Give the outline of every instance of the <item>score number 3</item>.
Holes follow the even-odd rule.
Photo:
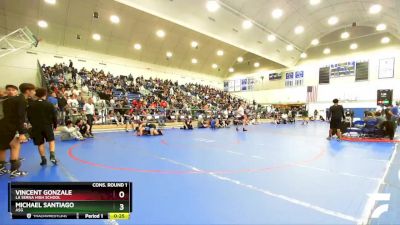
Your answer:
[[[122,200],[125,196],[125,193],[122,191],[119,192],[119,196]],[[122,211],[125,209],[124,204],[120,204],[119,210]]]

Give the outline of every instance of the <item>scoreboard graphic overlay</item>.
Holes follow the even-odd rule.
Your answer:
[[[9,205],[8,209],[11,215],[12,219],[129,219],[132,208],[132,182],[35,182],[10,182],[8,186],[9,196]]]

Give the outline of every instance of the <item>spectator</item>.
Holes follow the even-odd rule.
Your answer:
[[[208,123],[204,120],[202,115],[200,115],[198,119],[198,128],[207,128],[209,127]]]
[[[302,124],[304,125],[309,123],[308,111],[306,107],[304,107],[302,111],[301,110],[303,122]]]
[[[86,94],[89,93],[89,89],[87,85],[85,83],[81,88],[82,92]]]
[[[399,109],[400,101],[397,101],[395,105],[394,104],[391,110],[392,113],[395,121],[400,122],[400,118]]]
[[[78,128],[80,133],[81,133],[84,138],[91,138],[92,136],[91,137],[88,131],[87,125],[84,121],[83,119],[77,119],[76,123],[75,124],[77,128]]]
[[[345,118],[343,106],[339,105],[339,101],[338,99],[334,99],[333,101],[334,105],[330,107],[328,115],[329,115],[328,119],[330,120],[330,126],[329,135],[327,139],[330,141],[335,131],[339,141],[341,138],[341,130],[340,130],[342,122],[342,118],[344,120]]]
[[[3,99],[7,97],[7,93],[5,89],[1,88],[0,89],[0,99]]]
[[[365,116],[364,120],[366,123],[373,121],[376,121],[376,118],[375,118],[373,113],[369,111],[369,112],[366,113],[366,118]]]
[[[316,108],[314,111],[314,120],[317,120],[318,116],[318,111]]]
[[[190,119],[185,119],[183,126],[181,129],[187,130],[191,130],[193,129],[192,120]]]
[[[14,85],[6,85],[6,89],[7,97],[13,97],[18,95],[18,88]]]
[[[379,129],[383,129],[383,124],[385,120],[385,119],[382,115],[382,113],[378,111],[378,112],[375,113],[375,117],[377,122],[377,128]]]
[[[384,128],[386,132],[386,136],[387,134],[392,141],[394,138],[395,133],[397,128],[396,119],[393,114],[391,110],[392,109],[385,109],[385,116],[386,120],[384,123]]]
[[[60,124],[64,125],[65,123],[66,109],[67,105],[67,101],[65,97],[64,97],[62,93],[59,93],[57,97],[58,109],[58,114],[59,124]]]
[[[67,103],[72,110],[76,112],[78,111],[79,103],[77,99],[77,96],[76,95],[72,95],[67,101]]]
[[[73,125],[71,120],[67,120],[66,123],[66,125],[60,129],[61,140],[63,141],[74,140],[78,140],[80,141],[85,140],[85,139],[79,131],[79,128],[73,126]]]
[[[49,102],[52,104],[55,110],[58,110],[58,100],[55,92],[51,92],[51,93],[47,100]]]

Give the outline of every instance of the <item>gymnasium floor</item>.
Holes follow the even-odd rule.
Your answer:
[[[328,127],[325,123],[316,122],[308,125],[278,125],[266,124],[249,127],[248,133],[237,132],[232,128],[212,131],[208,129],[188,131],[173,129],[166,130],[164,136],[156,137],[135,137],[132,132],[118,132],[98,133],[95,139],[89,139],[83,142],[57,142],[57,154],[62,163],[57,167],[48,166],[42,169],[39,165],[39,157],[32,143],[24,145],[22,154],[27,160],[23,162],[23,169],[29,171],[31,175],[15,180],[22,181],[132,181],[134,185],[133,194],[133,213],[130,221],[117,221],[118,224],[356,224],[367,215],[366,210],[375,207],[370,201],[368,204],[369,195],[378,191],[392,193],[388,211],[376,220],[371,220],[372,224],[399,224],[400,218],[399,208],[400,190],[398,171],[400,166],[399,155],[393,154],[396,146],[390,143],[361,143],[329,141],[325,139]],[[18,220],[11,221],[7,212],[7,199],[6,186],[9,179],[3,175],[0,179],[0,224],[117,224],[112,221],[98,221],[76,220],[72,221]]]

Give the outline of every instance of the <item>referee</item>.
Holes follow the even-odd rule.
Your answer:
[[[333,100],[334,105],[331,106],[329,110],[328,117],[329,120],[330,118],[330,127],[328,140],[331,140],[332,137],[334,132],[335,132],[338,138],[339,141],[342,137],[340,127],[341,129],[342,119],[342,118],[345,119],[345,116],[343,106],[338,104],[339,102],[338,98]]]
[[[94,104],[93,103],[93,98],[89,98],[87,103],[85,103],[83,107],[83,111],[85,112],[87,119],[87,123],[89,127],[89,137],[93,137],[92,129],[94,120],[95,108]]]
[[[57,161],[55,155],[55,148],[54,131],[57,127],[57,120],[56,111],[54,107],[50,102],[46,101],[47,93],[46,89],[42,88],[38,88],[36,91],[36,95],[38,98],[38,100],[31,102],[28,111],[28,119],[32,126],[32,138],[35,145],[38,146],[39,153],[41,157],[41,161],[40,165],[47,165],[47,162],[45,154],[45,141],[49,143],[50,155],[50,161],[55,165],[57,165]]]

